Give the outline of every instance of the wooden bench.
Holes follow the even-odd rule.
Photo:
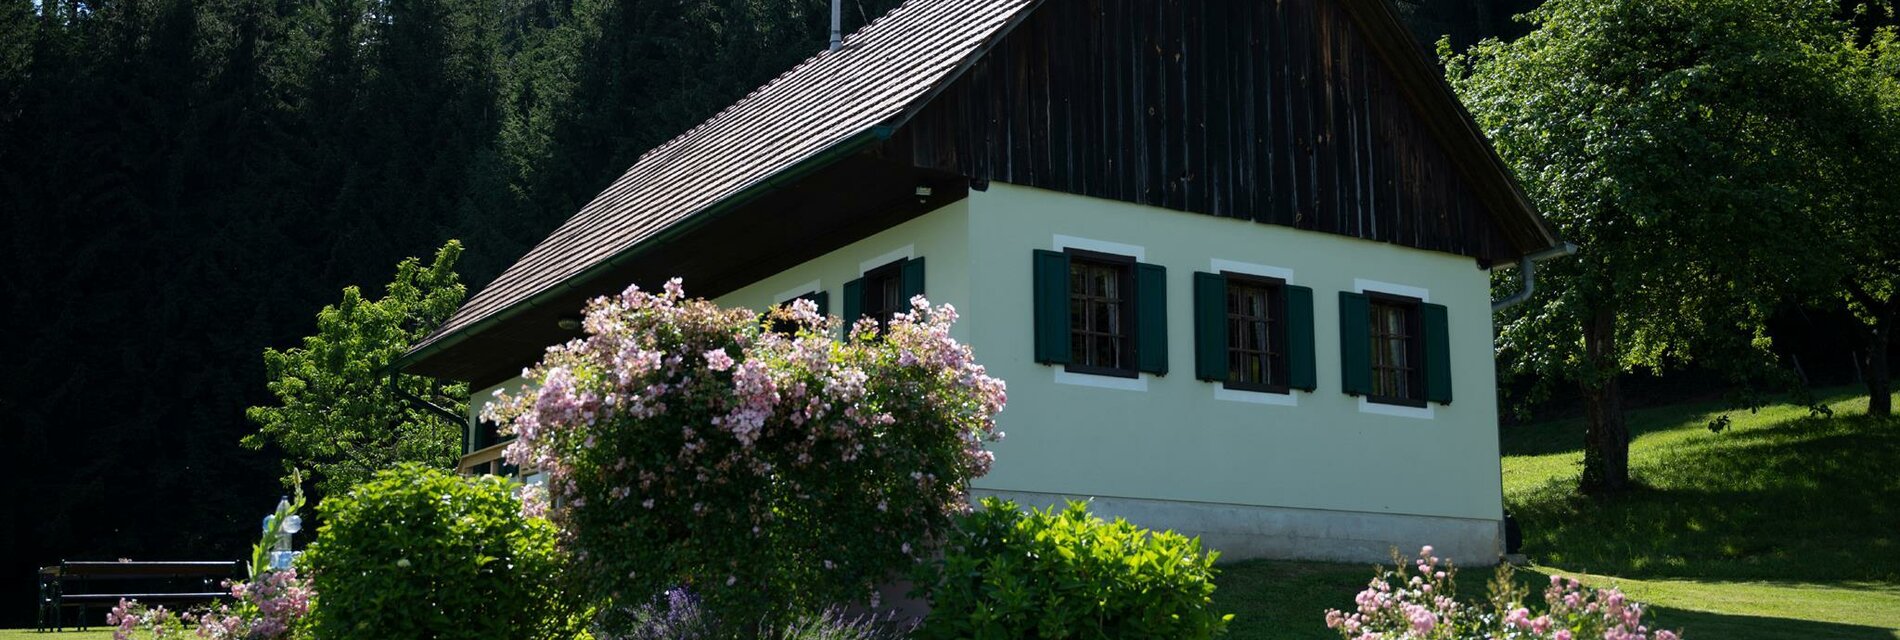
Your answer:
[[[112,608],[122,599],[136,600],[146,605],[179,605],[213,601],[229,597],[221,582],[242,577],[243,563],[235,561],[64,561],[59,565],[43,567],[39,569],[39,601],[38,630],[63,630],[65,608],[78,608],[75,625],[84,630],[88,623],[86,612],[93,607]]]

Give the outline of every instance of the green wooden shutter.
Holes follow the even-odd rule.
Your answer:
[[[920,257],[907,260],[901,268],[900,293],[901,299],[895,307],[900,311],[910,311],[910,301],[914,296],[925,295],[925,259]]]
[[[1288,383],[1289,388],[1311,391],[1317,388],[1316,357],[1316,343],[1314,332],[1313,290],[1307,287],[1288,285],[1284,287],[1285,300],[1284,319]]]
[[[1194,277],[1194,318],[1196,377],[1202,380],[1225,381],[1228,376],[1226,282],[1224,275],[1215,273],[1195,272]]]
[[[1447,405],[1453,401],[1448,328],[1448,309],[1442,305],[1426,303],[1420,305],[1420,309],[1425,341],[1423,354],[1425,371],[1425,394],[1427,400]]]
[[[1163,266],[1137,262],[1135,271],[1136,333],[1136,350],[1138,370],[1157,375],[1167,375],[1168,369],[1166,270]]]
[[[1371,339],[1368,298],[1363,294],[1348,292],[1339,292],[1339,314],[1342,384],[1342,391],[1350,395],[1362,396],[1371,394],[1372,386],[1370,343]]]
[[[1034,358],[1036,362],[1050,364],[1066,364],[1071,361],[1069,303],[1069,259],[1066,253],[1036,249],[1033,258],[1033,292]]]
[[[852,327],[863,314],[864,302],[864,282],[863,277],[846,282],[843,286],[842,295],[842,311],[841,315],[844,325],[844,337],[848,340]]]

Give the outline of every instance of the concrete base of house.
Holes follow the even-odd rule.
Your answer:
[[[1107,519],[1121,517],[1138,526],[1156,530],[1165,529],[1200,538],[1204,547],[1221,551],[1221,561],[1263,558],[1375,563],[1389,563],[1394,548],[1411,557],[1424,545],[1433,545],[1437,556],[1450,559],[1460,566],[1494,566],[1502,552],[1502,521],[1493,520],[1189,502],[1130,498],[1077,496],[1048,493],[975,489],[976,496],[1006,498],[1028,508],[1064,504],[1070,500],[1089,500],[1091,513]]]

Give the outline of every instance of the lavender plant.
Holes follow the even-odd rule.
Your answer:
[[[728,621],[722,626],[706,611],[698,597],[685,588],[672,588],[651,602],[633,608],[629,613],[634,624],[623,634],[605,634],[597,636],[598,640],[902,640],[916,625],[868,616],[851,617],[834,608],[796,616],[781,626],[773,627],[769,622],[754,626]]]
[[[583,324],[587,336],[550,349],[542,362],[524,374],[533,383],[518,395],[500,394],[484,413],[517,438],[505,453],[509,462],[545,473],[551,500],[537,503],[561,528],[578,577],[590,591],[616,602],[637,602],[681,584],[702,595],[709,610],[739,619],[784,618],[840,602],[865,601],[877,585],[913,562],[967,505],[968,481],[987,472],[994,458],[983,445],[1000,437],[993,418],[1005,403],[1005,386],[973,361],[970,349],[949,336],[956,310],[917,298],[884,328],[867,319],[849,327],[848,343],[832,337],[845,328],[804,300],[764,315],[686,298],[678,278],[656,294],[634,288],[589,303]],[[631,624],[624,619],[602,621],[610,629]]]

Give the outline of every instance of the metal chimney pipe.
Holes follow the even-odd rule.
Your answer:
[[[841,6],[842,0],[832,0],[831,5],[831,26],[829,46],[829,51],[838,51],[842,45]]]

